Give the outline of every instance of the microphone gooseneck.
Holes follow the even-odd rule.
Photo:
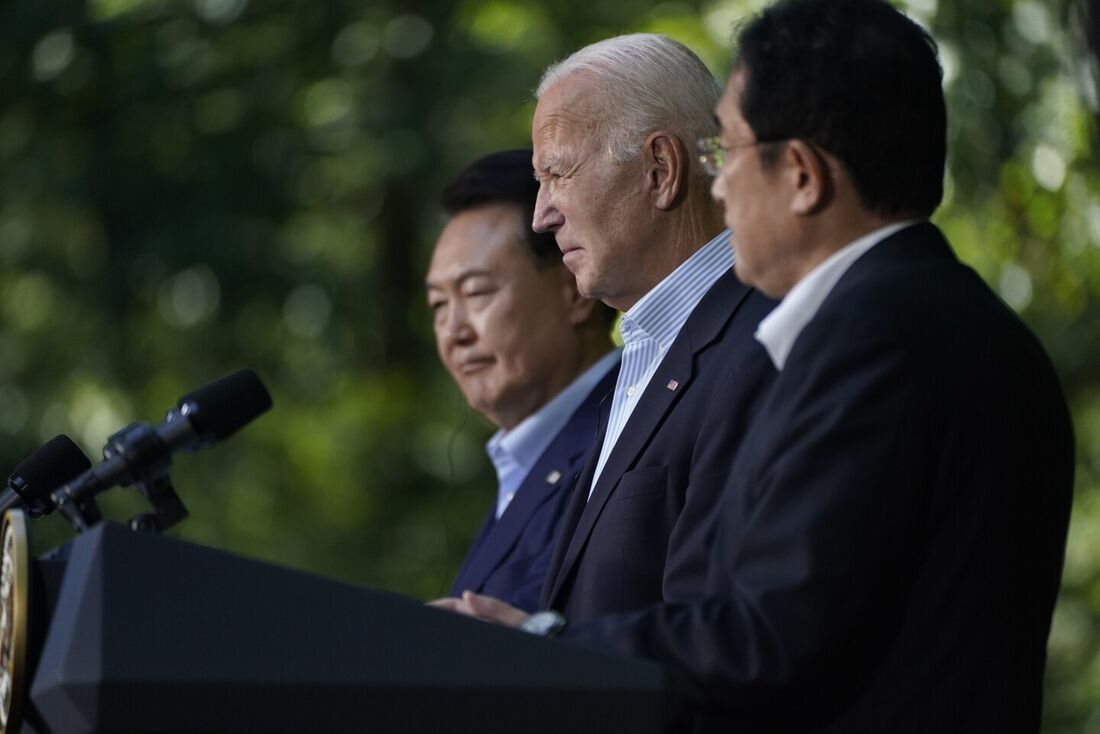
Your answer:
[[[50,496],[54,504],[65,513],[78,532],[97,522],[83,515],[82,506],[99,494],[115,486],[136,485],[153,505],[153,514],[139,516],[131,521],[132,528],[160,531],[187,517],[187,511],[172,487],[168,476],[173,454],[180,451],[195,451],[223,440],[270,408],[272,404],[271,396],[253,370],[243,369],[184,395],[168,413],[165,421],[155,427],[143,422],[130,424],[110,437],[103,451],[104,460],[53,491]]]

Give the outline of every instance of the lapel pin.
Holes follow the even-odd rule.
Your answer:
[[[562,476],[561,472],[557,470],[552,470],[546,477],[546,482],[549,484],[554,484],[558,482]]]
[[[672,379],[667,383],[666,388],[670,391],[674,391],[678,388],[679,384],[678,380]]]

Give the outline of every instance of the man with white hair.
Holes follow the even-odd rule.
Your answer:
[[[716,133],[713,110],[721,89],[702,62],[684,45],[660,35],[638,34],[609,39],[584,48],[547,70],[539,87],[533,127],[534,164],[540,187],[533,223],[536,230],[553,232],[581,292],[622,311],[623,361],[612,399],[605,401],[595,444],[566,510],[539,607],[561,611],[572,621],[632,610],[655,602],[693,599],[702,589],[707,555],[707,527],[730,464],[752,416],[775,372],[752,332],[774,304],[734,279],[728,231],[723,231],[721,210],[708,194],[708,180],[695,154],[696,140]],[[437,605],[468,613],[467,596]]]

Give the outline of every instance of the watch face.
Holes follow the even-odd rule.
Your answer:
[[[521,627],[522,631],[541,636],[552,636],[564,626],[565,620],[560,614],[552,611],[543,611],[532,614],[522,623]]]
[[[0,532],[0,734],[6,734],[19,728],[25,685],[25,662],[27,638],[30,555],[26,517],[21,510],[10,510],[4,514]]]

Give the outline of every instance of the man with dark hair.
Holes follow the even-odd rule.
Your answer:
[[[939,230],[926,219],[941,200],[946,124],[935,44],[927,33],[884,0],[780,0],[742,30],[732,74],[717,108],[722,135],[706,143],[714,196],[724,204],[726,224],[735,232],[736,272],[743,281],[782,301],[756,331],[780,375],[729,471],[713,533],[704,599],[564,626],[563,636],[663,661],[682,682],[700,729],[779,732],[1035,732],[1039,729],[1045,646],[1061,571],[1073,481],[1074,447],[1068,411],[1050,361],[1033,335],[971,269],[958,262]],[[532,619],[475,596],[462,599],[467,613],[533,629]]]
[[[613,387],[619,359],[609,340],[615,311],[579,294],[572,274],[565,268],[553,236],[532,232],[530,224],[537,191],[530,150],[510,150],[486,156],[462,171],[444,190],[443,205],[450,217],[438,240],[427,276],[427,292],[439,355],[470,405],[500,428],[486,446],[499,480],[498,496],[460,569],[453,593],[469,589],[498,596],[523,609],[534,610],[546,572],[566,491],[596,433],[596,405]]]

